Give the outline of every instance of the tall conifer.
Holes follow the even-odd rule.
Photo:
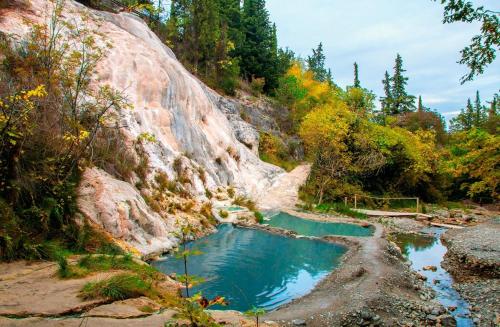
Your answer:
[[[403,67],[403,59],[398,53],[395,62],[394,70],[394,74],[392,78],[392,88],[391,93],[393,102],[391,106],[391,113],[394,115],[410,112],[415,110],[415,97],[407,93],[406,88],[408,77],[404,76],[404,72],[407,72]]]
[[[354,87],[358,88],[362,87],[361,86],[359,78],[358,65],[356,61],[354,64]]]

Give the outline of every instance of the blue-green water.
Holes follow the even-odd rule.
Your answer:
[[[452,276],[440,266],[447,249],[441,242],[440,237],[445,230],[441,228],[431,228],[423,231],[434,235],[429,235],[399,234],[396,238],[396,242],[401,249],[403,254],[411,263],[411,265],[414,270],[427,277],[426,284],[436,291],[436,297],[441,304],[446,307],[455,306],[457,309],[451,312],[455,319],[458,327],[464,327],[475,326],[470,318],[469,305],[452,286],[453,282]],[[422,268],[426,266],[434,266],[438,269],[436,271],[426,270]]]
[[[330,235],[357,236],[369,236],[373,235],[373,228],[369,227],[366,228],[355,224],[343,223],[334,223],[315,221],[301,218],[282,212],[269,217],[270,220],[265,222],[271,226],[282,228],[288,230],[294,231],[301,235],[320,237]]]
[[[237,206],[231,206],[224,209],[230,212],[240,211],[244,210],[244,208]]]
[[[258,230],[239,228],[226,224],[220,227],[218,232],[190,243],[186,246],[202,251],[202,255],[190,257],[188,263],[188,273],[205,278],[206,282],[189,291],[191,295],[199,291],[207,298],[212,298],[218,295],[223,296],[229,301],[229,306],[216,309],[229,309],[243,311],[247,310],[254,305],[270,311],[310,292],[319,281],[340,264],[341,257],[347,249],[343,246],[316,240],[290,238]],[[153,265],[164,273],[183,273],[183,260],[170,256],[156,262]]]

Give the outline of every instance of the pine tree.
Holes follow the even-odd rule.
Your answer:
[[[394,71],[394,75],[392,78],[392,87],[391,91],[392,97],[393,102],[391,106],[391,114],[396,115],[403,113],[411,112],[415,110],[415,97],[411,95],[407,94],[406,88],[408,77],[405,77],[403,74],[406,70],[403,69],[403,59],[398,53],[395,62]]]
[[[392,80],[387,70],[385,73],[384,79],[382,80],[384,91],[385,96],[381,98],[382,111],[384,115],[390,115],[392,111],[391,109],[393,101],[391,86],[391,82]]]
[[[425,111],[423,110],[425,110],[423,105],[422,102],[422,98],[420,95],[418,98],[418,103],[417,112],[421,113]]]
[[[277,50],[276,31],[269,21],[269,14],[265,6],[265,0],[244,0],[243,4],[242,25],[242,30],[244,37],[244,42],[239,48],[237,52],[241,60],[241,74],[245,79],[250,80],[253,78],[265,78],[265,90],[268,92],[272,91],[277,84],[278,79],[277,72],[278,61]]]
[[[486,120],[486,115],[485,108],[481,103],[479,92],[480,91],[476,91],[476,96],[474,104],[474,111],[473,126],[477,128],[481,128],[485,122]]]
[[[498,134],[498,129],[500,126],[500,118],[498,114],[498,107],[500,104],[498,94],[495,94],[492,101],[491,101],[489,110],[488,111],[488,116],[484,125],[485,125],[485,129],[491,134]]]
[[[422,96],[419,96],[418,99],[417,114],[416,112],[418,123],[418,125],[420,129],[426,129],[425,118],[425,113],[427,110],[428,109],[424,107],[422,99]]]
[[[331,87],[333,84],[333,75],[331,69],[329,68],[326,75],[326,80]]]
[[[463,118],[464,125],[463,123],[464,130],[469,130],[473,127],[474,123],[474,109],[471,101],[470,98],[467,101],[467,102],[464,119]]]
[[[245,0],[243,5],[242,28],[244,36],[244,42],[239,50],[239,55],[241,58],[241,67],[243,76],[249,80],[254,76],[257,77],[262,77],[261,73],[263,69],[263,65],[266,61],[265,58],[269,56],[270,50],[269,43],[270,35],[269,37],[270,28],[268,14],[264,6],[264,2],[259,0]]]
[[[361,88],[359,77],[358,69],[358,65],[355,61],[354,66],[354,87],[359,88]]]
[[[459,115],[451,120],[451,129],[454,131],[466,131],[470,130],[473,126],[474,122],[474,117],[475,115],[473,106],[471,101],[470,98],[467,100],[467,104],[465,109],[461,109],[461,111]]]
[[[291,50],[288,48],[284,48],[286,49],[279,48],[278,51],[278,63],[277,67],[278,67],[277,71],[278,77],[280,77],[284,75],[289,69],[292,65],[294,60],[296,59],[295,57],[295,53]]]
[[[268,66],[265,71],[266,85],[267,89],[272,93],[278,86],[278,80],[281,75],[283,75],[279,73],[279,63],[278,50],[277,29],[276,24],[273,23],[271,31],[270,46],[270,57],[268,62]]]
[[[181,62],[194,72],[203,76],[207,76],[214,72],[216,60],[216,48],[221,35],[219,11],[218,3],[211,0],[172,0],[171,5],[170,17],[167,23],[168,38],[167,43],[171,46]]]
[[[227,39],[233,43],[234,49],[240,47],[244,40],[242,29],[242,15],[240,3],[240,0],[219,0],[219,5],[221,25],[226,28],[227,32]],[[236,53],[231,52],[231,56]]]
[[[308,69],[314,73],[314,79],[320,82],[324,82],[328,80],[328,75],[332,76],[325,67],[325,62],[326,58],[323,52],[323,46],[321,42],[316,49],[312,49],[313,54],[307,58]]]

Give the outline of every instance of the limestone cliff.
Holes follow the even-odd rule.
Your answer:
[[[281,169],[260,161],[257,154],[258,134],[252,126],[237,117],[232,117],[230,122],[221,107],[228,103],[202,83],[182,66],[168,47],[164,45],[140,18],[128,13],[116,14],[89,9],[78,3],[67,0],[63,12],[63,19],[99,32],[99,42],[110,42],[112,46],[107,55],[99,64],[95,83],[106,84],[125,93],[133,108],[121,113],[122,133],[129,147],[122,150],[135,152],[132,145],[141,133],[153,134],[156,141],[145,145],[141,155],[148,157],[147,181],[154,185],[154,177],[161,172],[170,180],[179,180],[179,169],[174,169],[174,162],[180,165],[183,173],[189,180],[181,185],[196,202],[206,201],[207,190],[213,191],[221,187],[233,186],[239,193],[255,198],[272,185],[275,180],[284,173]],[[91,168],[83,174],[83,179],[79,191],[79,207],[84,216],[103,228],[114,237],[137,249],[143,255],[164,251],[175,245],[176,239],[172,236],[175,220],[186,217],[174,212],[156,212],[149,207],[137,186],[138,177],[123,182],[98,168]],[[14,9],[5,9],[1,12],[0,31],[20,38],[28,32],[30,24],[47,22],[53,4],[47,0],[31,0],[26,8]],[[89,15],[84,22],[82,17]]]

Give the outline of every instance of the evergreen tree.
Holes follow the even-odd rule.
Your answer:
[[[386,71],[384,77],[382,81],[384,90],[384,94],[385,96],[381,98],[382,112],[385,115],[390,115],[391,113],[391,108],[393,101],[391,86],[391,78],[389,75],[388,71]]]
[[[405,77],[403,74],[406,70],[403,69],[403,59],[398,53],[395,62],[394,71],[394,75],[392,78],[392,86],[391,93],[392,97],[391,114],[396,115],[403,113],[411,112],[415,110],[415,97],[407,93],[406,88],[408,77]]]
[[[486,120],[486,115],[485,108],[481,103],[479,92],[480,91],[476,91],[476,96],[474,104],[473,126],[477,128],[481,128],[485,122]]]
[[[167,22],[168,38],[168,45],[170,45],[183,64],[190,68],[194,73],[206,76],[213,72],[215,69],[216,56],[215,55],[217,44],[221,35],[218,3],[211,0],[172,0],[169,21]]]
[[[292,65],[294,60],[296,60],[295,53],[291,50],[289,48],[285,48],[285,49],[280,48],[278,49],[277,68],[277,73],[279,77],[283,76],[288,70]]]
[[[500,104],[498,96],[498,94],[495,94],[492,101],[491,101],[489,110],[488,111],[488,116],[485,123],[485,128],[490,134],[494,134],[494,135],[498,134],[498,129],[500,125],[500,118],[498,114],[498,107]]]
[[[239,48],[237,52],[241,60],[240,66],[242,76],[249,81],[253,78],[266,78],[266,91],[271,90],[273,86],[277,84],[276,68],[277,62],[277,56],[273,55],[275,44],[275,31],[270,23],[268,11],[265,7],[265,0],[245,0],[243,3],[242,29],[244,37],[244,42]]]
[[[241,46],[244,41],[244,36],[242,30],[242,15],[240,3],[240,0],[219,0],[219,5],[221,24],[227,31],[227,39],[231,41],[233,45],[233,50],[237,48]],[[234,51],[233,51],[231,53],[232,56],[236,55]]]
[[[278,42],[277,37],[277,29],[276,24],[273,23],[271,31],[270,48],[270,56],[268,64],[269,65],[265,71],[266,85],[267,89],[272,94],[278,86],[279,77],[283,74],[279,72]]]
[[[464,117],[463,118],[463,129],[465,130],[469,130],[473,127],[474,123],[474,109],[471,101],[470,98],[467,101],[467,103]]]
[[[417,112],[420,113],[424,112],[424,110],[425,110],[422,102],[422,98],[420,95],[418,98],[418,103]]]
[[[359,78],[358,65],[355,61],[354,66],[354,87],[359,88],[361,87]]]
[[[308,69],[313,72],[315,81],[323,82],[328,81],[329,75],[331,79],[331,73],[325,67],[325,60],[326,58],[323,52],[323,46],[321,42],[316,49],[312,49],[313,54],[307,58]]]
[[[241,44],[243,40],[241,29],[241,13],[239,0],[172,0],[169,19],[166,24],[167,38],[167,43],[173,50],[181,62],[192,72],[198,76],[209,85],[216,88],[220,88],[228,94],[233,94],[236,86],[239,73],[239,65],[235,52],[236,44]]]
[[[334,83],[333,82],[333,77],[331,69],[329,68],[327,72],[326,79],[326,80],[329,84],[331,87]]]
[[[461,109],[461,111],[459,115],[451,120],[451,129],[454,131],[467,131],[471,129],[474,125],[474,117],[475,115],[474,108],[470,99],[470,97],[467,101],[467,104],[465,109]]]

